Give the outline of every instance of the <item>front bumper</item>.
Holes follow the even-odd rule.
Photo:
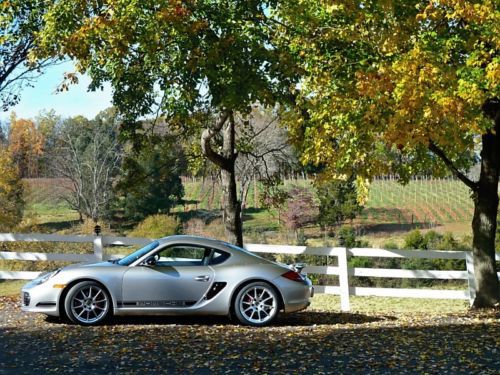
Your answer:
[[[44,314],[54,316],[59,316],[59,310],[57,301],[62,290],[53,288],[51,284],[45,284],[35,285],[28,283],[21,289],[21,310],[27,312],[43,313]]]

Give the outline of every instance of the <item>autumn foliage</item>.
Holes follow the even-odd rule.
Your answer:
[[[16,166],[8,151],[0,146],[0,227],[0,231],[10,230],[14,226],[22,220],[22,211],[24,206],[23,197],[23,185]]]
[[[44,140],[42,135],[36,127],[34,122],[30,120],[18,119],[14,113],[11,117],[9,140],[9,152],[11,153],[12,157],[19,169],[19,173],[23,177],[29,178],[38,177],[40,162],[43,151]]]

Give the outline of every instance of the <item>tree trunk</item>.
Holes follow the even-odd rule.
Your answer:
[[[495,256],[495,240],[497,225],[497,216],[499,200],[498,193],[500,150],[500,145],[498,141],[498,132],[500,128],[499,114],[495,120],[495,132],[489,132],[482,135],[481,168],[477,191],[474,192],[474,214],[472,223],[473,237],[473,259],[476,284],[476,296],[473,303],[473,307],[490,307],[499,303],[500,299],[499,283],[497,274]]]
[[[494,127],[482,135],[481,166],[479,181],[475,182],[459,170],[445,154],[443,150],[430,139],[429,146],[430,151],[440,158],[449,169],[467,186],[471,189],[474,203],[474,214],[472,223],[473,239],[473,259],[476,289],[476,294],[473,303],[473,307],[493,307],[498,305],[500,301],[500,284],[498,280],[495,256],[495,243],[499,200],[498,191],[500,160],[500,99],[494,98],[486,101],[483,107],[483,113],[494,121]]]
[[[225,228],[227,240],[232,243],[238,246],[243,246],[241,210],[237,197],[237,191],[234,167],[232,171],[222,170],[223,211],[223,220]]]
[[[213,128],[205,129],[202,134],[201,143],[203,154],[211,161],[221,168],[221,175],[223,195],[223,221],[225,228],[226,236],[228,241],[238,246],[243,246],[243,242],[241,212],[241,208],[237,193],[235,166],[237,155],[235,147],[235,123],[232,111],[226,111],[220,115]],[[218,134],[222,135],[223,144],[221,153],[220,154],[213,150],[211,143],[212,139]]]
[[[222,179],[223,201],[224,205],[223,210],[223,218],[226,234],[228,241],[238,246],[243,246],[242,224],[241,209],[241,205],[238,200],[236,179],[235,166],[237,155],[235,141],[235,123],[233,113],[230,112],[228,120],[222,130],[223,142],[222,153],[228,162],[225,168],[222,169]]]

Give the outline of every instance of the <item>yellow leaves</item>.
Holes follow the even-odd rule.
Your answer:
[[[22,194],[23,188],[17,167],[15,165],[11,155],[6,149],[0,147],[0,220],[0,230],[8,230],[22,219],[22,208],[23,204],[22,199]]]
[[[483,104],[485,99],[485,95],[484,91],[480,89],[477,84],[461,78],[458,82],[458,96],[466,102],[473,106],[479,107]]]
[[[500,58],[496,58],[496,59],[491,62],[491,63],[487,65],[486,70],[486,75],[485,77],[487,81],[488,88],[492,91],[497,90],[497,93],[500,89]]]
[[[356,188],[358,196],[357,195],[357,200],[360,205],[365,205],[368,199],[369,194],[370,180],[359,175],[357,175],[356,178]]]

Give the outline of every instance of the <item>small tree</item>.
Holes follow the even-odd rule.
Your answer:
[[[9,230],[21,221],[24,206],[23,195],[23,185],[17,168],[8,151],[0,145],[0,230],[2,231]]]
[[[348,220],[352,220],[362,211],[362,206],[358,203],[356,186],[353,179],[347,181],[337,180],[332,180],[327,182],[319,183],[317,187],[317,193],[320,204],[319,205],[319,213],[318,220],[321,226],[327,228],[333,226],[337,226]]]
[[[317,217],[317,206],[310,190],[301,188],[293,188],[289,193],[291,198],[289,199],[287,210],[284,216],[284,221],[287,228],[294,230],[296,237],[298,236],[298,229],[299,229],[315,221]]]
[[[185,169],[185,164],[182,157],[183,152],[179,144],[173,144],[172,140],[162,139],[158,142],[146,143],[137,153],[129,152],[124,159],[122,167],[123,173],[117,186],[119,194],[125,199],[123,203],[126,217],[136,220],[140,220],[149,215],[161,213],[168,213],[172,207],[182,201],[184,190],[180,176]]]
[[[71,207],[80,213],[81,218],[85,217],[92,219],[95,223],[100,218],[109,214],[110,204],[113,197],[112,183],[118,173],[121,159],[121,150],[117,140],[117,119],[114,110],[107,110],[100,113],[94,120],[90,121],[82,117],[71,118],[64,121],[57,134],[57,145],[52,154],[52,167],[56,175],[64,177],[71,181],[71,189],[65,198]]]

